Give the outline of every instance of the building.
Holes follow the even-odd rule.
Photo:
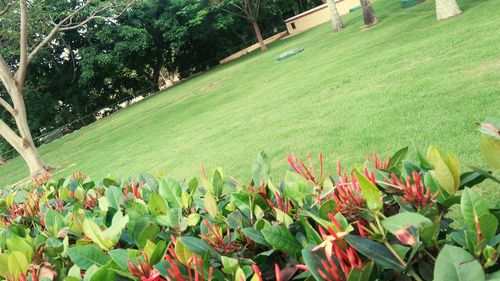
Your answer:
[[[288,34],[292,35],[299,33],[316,26],[322,24],[331,20],[331,15],[327,4],[323,4],[288,19],[285,22],[287,28]],[[360,7],[359,0],[337,0],[335,1],[338,12],[341,16],[347,14],[351,11]]]

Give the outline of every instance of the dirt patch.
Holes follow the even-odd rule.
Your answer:
[[[479,63],[477,63],[475,67],[470,68],[469,75],[474,75],[481,76],[500,72],[500,59],[491,59],[493,60],[486,61]]]
[[[218,82],[213,82],[211,83],[210,83],[201,88],[202,91],[211,91],[217,89],[220,85],[220,83]]]

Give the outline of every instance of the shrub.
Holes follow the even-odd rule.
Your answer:
[[[425,157],[419,152],[417,163],[405,159],[409,149],[403,148],[384,161],[374,154],[363,163],[348,171],[337,164],[336,174],[324,173],[322,154],[315,162],[309,154],[305,163],[292,153],[287,159],[291,167],[282,183],[271,181],[269,161],[264,153],[259,154],[252,168],[252,180],[248,184],[226,176],[219,167],[207,175],[202,167],[203,176],[180,182],[168,177],[158,178],[143,173],[136,179],[121,180],[108,177],[97,183],[81,173],[57,180],[48,175],[35,179],[29,190],[17,189],[4,191],[1,202],[0,243],[0,275],[9,280],[122,280],[289,280],[434,280],[492,280],[499,277],[497,260],[500,242],[498,224],[499,210],[491,208],[471,187],[488,178],[496,180],[491,174],[478,169],[462,173],[457,156],[431,147]],[[454,205],[459,205],[464,225],[455,229],[446,215]]]

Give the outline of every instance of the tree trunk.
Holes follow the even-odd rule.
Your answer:
[[[375,13],[369,0],[360,0],[360,3],[362,8],[364,24],[367,27],[369,27],[377,24],[379,21],[375,14]]]
[[[4,122],[0,120],[0,134],[21,156],[25,161],[28,166],[30,171],[30,175],[34,176],[38,176],[49,171],[50,170],[50,166],[44,163],[39,154],[34,144],[27,120],[27,114],[25,104],[22,93],[18,87],[12,84],[12,87],[8,87],[7,89],[10,95],[14,106],[13,115],[19,133],[17,134]]]
[[[154,67],[152,79],[152,86],[154,91],[156,92],[160,90],[159,83],[159,81],[161,70],[163,66],[163,57],[160,53],[156,59],[156,63]]]
[[[336,7],[335,0],[328,0],[328,5],[331,15],[331,19],[333,27],[333,31],[336,32],[342,30],[344,27],[341,17]]]
[[[436,14],[437,20],[441,20],[449,18],[455,16],[460,15],[462,12],[459,7],[456,1],[457,0],[435,0],[436,10]]]
[[[255,19],[252,23],[252,25],[254,29],[256,36],[257,39],[260,45],[261,52],[262,51],[266,51],[267,49],[267,48],[262,37],[262,35],[260,29],[256,20]]]
[[[44,162],[41,158],[32,140],[31,143],[25,143],[28,147],[24,147],[22,152],[20,152],[21,157],[25,160],[28,166],[30,171],[30,175],[36,177],[46,173],[51,170],[51,167]]]

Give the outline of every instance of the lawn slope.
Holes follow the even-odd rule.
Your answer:
[[[285,155],[292,150],[299,154],[324,152],[330,166],[334,159],[348,164],[362,160],[367,152],[376,151],[384,157],[401,147],[414,144],[422,150],[432,144],[457,153],[462,163],[484,165],[478,146],[478,134],[473,121],[500,114],[500,20],[497,0],[463,0],[458,2],[465,13],[461,16],[437,23],[435,18],[433,1],[428,1],[410,9],[401,9],[397,0],[378,0],[373,6],[382,23],[365,31],[361,26],[360,10],[345,17],[346,29],[334,35],[328,23],[307,32],[275,43],[264,53],[256,52],[241,59],[219,67],[42,147],[41,152],[47,162],[58,167],[55,173],[62,176],[79,169],[93,177],[101,177],[109,174],[122,175],[161,171],[179,178],[198,175],[200,161],[207,167],[222,166],[226,173],[249,180],[252,161],[260,150],[265,150],[271,159],[275,177],[282,177],[286,166]],[[0,167],[0,185],[10,184],[24,178],[28,172],[21,159],[15,159]],[[274,60],[278,55],[296,47],[303,47],[306,51],[279,63]]]

